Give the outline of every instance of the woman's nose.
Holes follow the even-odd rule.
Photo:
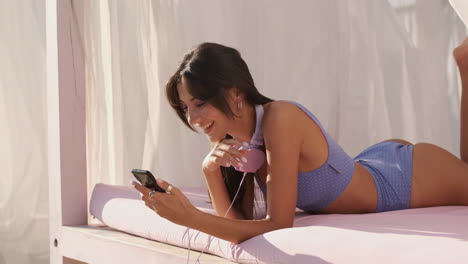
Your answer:
[[[187,119],[190,125],[195,126],[195,125],[199,125],[200,119],[201,119],[199,113],[196,111],[189,109],[187,111]]]

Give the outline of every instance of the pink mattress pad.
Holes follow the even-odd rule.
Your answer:
[[[124,232],[173,245],[208,252],[235,262],[244,263],[392,263],[468,263],[468,206],[452,206],[415,209],[369,214],[343,215],[338,214],[326,215],[311,215],[297,211],[293,227],[274,231],[257,236],[239,244],[235,244],[171,222],[161,217],[145,206],[138,193],[133,187],[98,184],[94,188],[90,203],[90,213],[106,225]],[[197,208],[209,213],[215,214],[208,199],[206,189],[198,188],[181,188]]]

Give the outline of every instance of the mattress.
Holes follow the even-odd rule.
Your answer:
[[[254,237],[239,244],[235,244],[186,227],[175,224],[161,217],[145,206],[138,193],[133,187],[97,184],[93,191],[90,203],[90,213],[104,224],[121,231],[176,246],[207,252],[238,263],[390,263],[468,263],[468,206],[453,206],[413,209],[379,213],[346,215],[335,214],[325,215],[311,215],[297,210],[293,227],[273,231]],[[208,213],[215,213],[208,198],[206,188],[181,188],[196,207]]]

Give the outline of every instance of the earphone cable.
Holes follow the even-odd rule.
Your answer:
[[[247,174],[247,172],[244,172],[243,176],[240,182],[239,187],[231,203],[223,217],[224,218],[225,218],[232,207],[238,195],[241,188],[243,182]],[[211,243],[213,239],[213,236],[209,236],[209,241],[203,250],[201,251],[196,260],[195,263],[200,263],[200,261],[199,260],[201,256]],[[189,236],[189,241],[188,246],[189,244],[188,250],[189,252],[187,258],[187,264],[189,263],[190,249],[190,240],[191,238]],[[187,230],[187,231],[188,232],[190,229]]]

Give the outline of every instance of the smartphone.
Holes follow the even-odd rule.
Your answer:
[[[131,171],[134,176],[141,184],[147,188],[160,192],[165,193],[166,191],[158,185],[155,178],[151,172],[147,170],[135,169]]]

